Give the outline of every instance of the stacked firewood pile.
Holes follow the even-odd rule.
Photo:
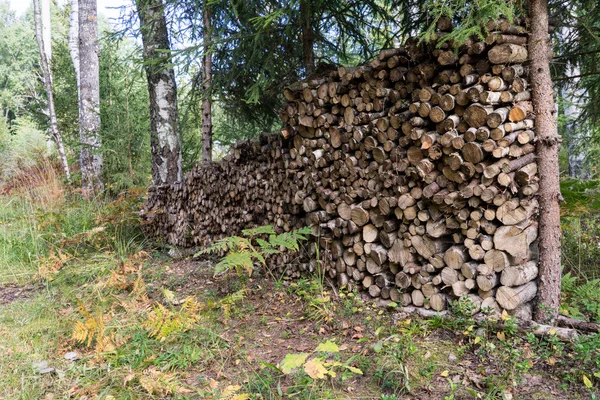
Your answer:
[[[374,61],[355,68],[341,67],[331,73],[292,85],[283,92],[287,100],[280,114],[283,121],[282,137],[235,148],[229,161],[198,167],[187,177],[184,186],[152,191],[147,214],[157,209],[166,210],[152,225],[156,231],[166,233],[172,244],[203,244],[215,235],[230,234],[249,225],[273,224],[283,230],[310,223],[318,234],[319,264],[338,285],[367,290],[371,296],[442,311],[451,299],[467,296],[477,305],[498,311],[505,309],[526,318],[531,316],[531,301],[536,296],[537,180],[534,123],[528,87],[527,38],[524,28],[502,21],[489,24],[489,33],[485,40],[474,39],[455,51],[448,43],[424,45],[410,39],[404,47],[382,51]],[[453,27],[444,18],[438,25],[440,39]],[[300,270],[315,268],[315,259],[310,264],[298,264]]]
[[[242,229],[265,225],[273,225],[281,231],[287,231],[304,226],[299,206],[294,205],[289,190],[290,175],[294,172],[286,169],[285,164],[289,157],[289,150],[281,137],[273,135],[264,135],[257,139],[241,142],[232,147],[230,155],[220,162],[196,165],[192,171],[187,174],[183,183],[170,186],[155,187],[149,188],[149,198],[142,213],[146,229],[151,234],[164,237],[169,244],[182,247],[205,246],[218,238],[239,233]]]

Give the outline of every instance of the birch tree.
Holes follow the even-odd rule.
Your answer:
[[[80,154],[80,164],[82,179],[83,196],[87,197],[101,193],[105,189],[102,178],[103,158],[101,152],[100,123],[100,113],[99,106],[100,102],[99,79],[99,54],[97,12],[96,0],[80,0],[78,17],[79,25],[79,50],[80,63],[86,67],[79,70],[79,132],[81,149]]]
[[[170,44],[162,0],[136,0],[136,6],[139,18],[143,44],[143,54],[150,98],[151,140],[152,162],[152,179],[154,187],[182,181],[182,142],[177,125],[177,92],[174,72],[171,62]]]
[[[47,55],[51,53],[47,52],[50,42],[46,46],[44,40],[41,7],[40,0],[34,0],[34,18],[36,37],[40,58],[40,64],[42,71],[42,75],[47,96],[48,115],[50,124],[50,134],[56,143],[59,156],[66,178],[70,181],[71,177],[70,170],[66,154],[62,136],[59,130],[55,111],[53,91],[53,84],[51,71]]]
[[[78,99],[79,97],[80,75],[79,68],[80,70],[79,49],[79,0],[71,0],[71,5],[70,22],[68,36],[68,45],[69,51],[74,68],[78,91]]]

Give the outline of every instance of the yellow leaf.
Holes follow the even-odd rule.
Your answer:
[[[324,379],[326,374],[328,373],[327,369],[324,366],[321,360],[317,358],[312,358],[304,364],[304,370],[311,378],[316,379]]]
[[[481,337],[477,336],[476,338],[475,336],[474,343],[475,344],[477,344],[481,342]]]
[[[325,343],[321,343],[316,347],[315,352],[327,352],[334,353],[339,352],[339,347],[334,343],[330,341],[326,341]]]
[[[449,372],[448,370],[444,370],[441,374],[440,372],[440,377],[447,377],[449,376]]]
[[[169,303],[173,303],[175,299],[175,294],[171,291],[167,289],[163,289],[163,294],[165,298]]]
[[[590,379],[585,375],[583,375],[583,381],[585,386],[589,389],[591,389],[593,385]]]
[[[548,333],[550,335],[555,335],[557,330],[557,329],[558,328],[554,327],[553,328],[552,327]]]
[[[506,321],[509,317],[509,316],[506,310],[503,310],[503,311],[501,315],[501,319],[502,321]]]
[[[548,360],[547,360],[550,365],[555,365],[556,361],[553,357],[549,357]]]
[[[289,374],[294,369],[299,367],[303,365],[308,355],[307,353],[302,353],[298,354],[287,354],[281,362],[280,361],[279,367],[284,374]]]
[[[232,397],[235,393],[236,392],[241,389],[241,386],[239,385],[228,385],[223,391],[221,394],[221,397],[224,398],[228,398]]]
[[[501,331],[497,333],[497,335],[498,339],[504,341],[506,339],[505,336],[504,332],[501,332]]]

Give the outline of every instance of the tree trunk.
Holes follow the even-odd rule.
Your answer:
[[[170,45],[162,0],[136,0],[136,6],[140,21],[144,53],[144,59],[150,98],[151,137],[152,165],[152,180],[154,186],[166,185],[181,181],[182,177],[182,144],[177,125],[177,94],[174,71],[171,65]]]
[[[96,0],[81,0],[79,4],[79,53],[81,64],[85,65],[85,69],[80,69],[79,92],[80,97],[79,108],[79,128],[81,149],[80,158],[80,164],[82,180],[83,197],[89,197],[100,193],[105,189],[102,178],[103,158],[101,152],[100,121],[99,64],[99,55],[97,13],[97,7]]]
[[[52,48],[51,39],[51,15],[50,0],[41,0],[41,21],[44,50],[48,64],[51,65],[52,61],[52,55],[51,46]]]
[[[212,54],[210,46],[211,22],[210,6],[204,2],[203,7],[203,41],[204,45],[203,68],[203,78],[202,87],[203,91],[202,112],[202,162],[212,162],[212,106],[211,95],[212,73]]]
[[[41,9],[39,0],[34,0],[34,16],[36,36],[40,58],[40,62],[45,88],[47,93],[48,111],[50,122],[50,132],[57,145],[57,149],[66,178],[70,182],[71,177],[70,170],[61,134],[58,128],[58,124],[55,111],[54,102],[52,77],[50,68],[46,54],[43,36]]]
[[[314,49],[314,39],[311,20],[311,0],[300,0],[300,10],[301,26],[303,49],[303,62],[307,75],[309,75],[315,70]]]
[[[71,6],[70,23],[68,35],[68,43],[69,51],[74,67],[79,99],[80,75],[79,43],[79,0],[71,0]]]
[[[548,15],[547,0],[530,0],[531,32],[529,46],[532,76],[532,97],[536,119],[536,128],[539,139],[537,143],[537,152],[540,175],[539,194],[539,280],[538,303],[535,315],[536,322],[553,323],[558,314],[560,295],[561,271],[561,255],[560,251],[561,239],[559,202],[561,198],[559,182],[559,162],[558,158],[560,139],[557,133],[556,115],[548,57]]]

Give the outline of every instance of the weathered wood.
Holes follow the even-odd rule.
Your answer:
[[[501,307],[508,310],[514,310],[520,305],[531,301],[536,296],[537,290],[537,284],[533,281],[520,286],[514,287],[501,286],[497,289],[496,296],[496,300]]]

